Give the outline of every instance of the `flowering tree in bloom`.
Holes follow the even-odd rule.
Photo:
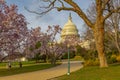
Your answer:
[[[32,58],[36,56],[37,54],[39,57],[40,53],[41,42],[44,37],[43,38],[44,34],[44,33],[41,32],[41,28],[39,27],[35,28],[34,28],[29,31],[29,35],[27,36],[26,45],[27,43],[25,51],[27,59],[28,58]],[[37,62],[37,61],[36,60],[36,62]]]
[[[50,35],[50,39],[51,37],[49,44],[49,49],[50,47],[49,52],[49,56],[51,60],[51,63],[54,64],[55,64],[55,63],[57,59],[62,57],[63,53],[67,52],[67,47],[65,43],[59,43],[57,39],[56,40],[57,33],[58,35],[61,31],[61,29],[58,25],[56,26],[52,26],[54,27],[48,26],[47,34]]]
[[[30,43],[29,46],[28,50],[29,48],[31,52],[27,55],[30,57],[35,57],[36,53],[38,56],[38,54],[40,55],[44,55],[46,56],[46,60],[44,61],[48,61],[48,58],[51,62],[51,64],[55,64],[56,60],[61,57],[64,52],[66,51],[66,47],[65,47],[66,45],[61,44],[63,43],[58,43],[56,37],[59,32],[60,34],[61,28],[58,26],[52,26],[54,27],[48,26],[48,28],[46,32],[41,32],[41,31],[40,27],[38,27],[34,29],[33,28],[30,32],[30,35],[28,41]],[[37,44],[40,43],[40,45],[38,46],[35,45]]]
[[[1,60],[4,59],[5,56],[9,57],[9,59],[11,58],[15,58],[17,56],[21,55],[20,53],[24,52],[22,51],[24,48],[24,44],[25,44],[24,42],[26,37],[28,33],[28,30],[26,26],[27,25],[26,22],[25,17],[21,14],[20,14],[17,12],[18,10],[16,5],[9,5],[11,6],[5,5],[7,4],[3,1],[5,0],[0,0],[0,55],[2,55]]]

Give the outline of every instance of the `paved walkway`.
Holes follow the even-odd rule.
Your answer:
[[[33,72],[20,74],[9,76],[4,77],[0,77],[0,80],[46,80],[59,76],[63,75],[67,73],[67,62],[62,62],[64,63],[59,66],[47,69]],[[72,72],[77,70],[81,68],[82,68],[81,62],[79,61],[71,61],[70,65],[71,63],[71,70],[70,71]]]

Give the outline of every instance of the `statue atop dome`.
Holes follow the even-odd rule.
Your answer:
[[[69,20],[72,21],[71,13],[69,13]]]

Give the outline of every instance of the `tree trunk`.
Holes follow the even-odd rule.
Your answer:
[[[118,44],[116,44],[119,54],[120,56],[120,48]]]
[[[113,27],[115,32],[115,36],[114,34],[115,38],[115,44],[118,50],[120,56],[120,51],[119,38],[120,38],[119,35],[119,25],[120,15],[114,14],[112,20]]]
[[[56,63],[56,58],[52,57],[51,60],[51,64],[55,65]]]
[[[49,63],[49,59],[47,54],[46,57],[46,63]]]
[[[119,53],[120,56],[120,48],[118,40],[115,40],[115,44]]]
[[[118,29],[120,29],[116,27],[119,25],[115,25],[115,44],[118,50],[120,56],[120,51],[119,40],[118,41],[119,37],[119,33]]]
[[[96,45],[97,53],[98,51],[98,56],[100,63],[100,67],[108,67],[107,63],[104,49],[105,49],[104,46],[104,32],[105,34],[104,29],[104,23],[102,23],[98,20],[95,25],[93,30],[94,32],[94,36]]]

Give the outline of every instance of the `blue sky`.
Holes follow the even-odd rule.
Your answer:
[[[27,22],[29,22],[28,26],[29,28],[34,27],[40,26],[44,32],[46,30],[48,25],[61,25],[59,26],[63,27],[65,23],[66,23],[68,19],[69,13],[68,11],[64,11],[58,12],[55,10],[54,10],[50,12],[44,16],[40,17],[39,15],[32,13],[29,12],[24,9],[24,7],[26,7],[33,10],[37,10],[39,5],[41,5],[41,3],[36,2],[40,0],[4,0],[8,3],[6,4],[15,4],[19,7],[18,8],[19,13],[22,13],[26,18]],[[79,31],[80,34],[80,36],[83,31],[83,27],[84,27],[83,25],[84,23],[79,16],[75,13],[71,12],[72,14],[73,21],[76,25]],[[86,10],[90,5],[93,0],[75,0],[84,11],[86,11]]]

